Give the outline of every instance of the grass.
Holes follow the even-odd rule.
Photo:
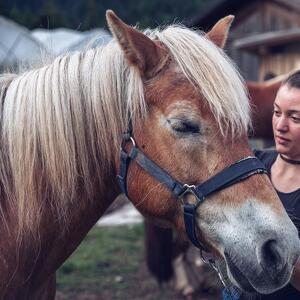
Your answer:
[[[113,291],[114,295],[110,295],[111,299],[118,299],[124,289],[128,289],[132,284],[136,284],[134,277],[138,271],[140,265],[143,260],[143,225],[135,225],[131,227],[127,226],[112,228],[104,228],[94,227],[87,236],[78,248],[59,270],[57,273],[57,287],[58,291],[67,292],[79,292],[88,288],[89,292],[105,294]]]
[[[161,288],[149,273],[144,260],[143,229],[143,225],[135,225],[133,226],[125,226],[105,228],[94,227],[89,233],[78,248],[73,254],[57,272],[57,291],[56,300],[164,300],[181,300],[185,299],[176,292],[174,286],[170,283]],[[220,297],[212,296],[200,292],[195,299],[212,300],[220,299]]]

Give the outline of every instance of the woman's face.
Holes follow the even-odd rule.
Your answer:
[[[300,89],[283,85],[279,90],[277,94],[276,98],[274,102],[274,111],[272,120],[274,137],[276,146],[276,150],[280,153],[292,159],[296,159],[300,160]]]

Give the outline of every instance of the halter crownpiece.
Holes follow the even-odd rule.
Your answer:
[[[128,197],[127,182],[127,176],[129,164],[134,161],[149,174],[159,182],[166,186],[178,199],[181,199],[184,210],[184,219],[186,232],[190,240],[197,248],[205,250],[199,241],[196,234],[196,208],[204,201],[207,196],[224,189],[243,180],[244,180],[253,175],[263,173],[268,173],[263,164],[255,157],[250,156],[243,158],[221,171],[204,182],[196,186],[194,185],[183,184],[175,179],[158,165],[147,157],[144,153],[139,150],[132,136],[127,135],[124,139],[122,144],[120,156],[120,167],[117,179],[122,192]],[[128,154],[124,149],[124,146],[129,140],[133,144]],[[190,203],[187,199],[186,194],[192,194],[196,197],[194,203]]]

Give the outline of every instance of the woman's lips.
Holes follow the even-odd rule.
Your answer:
[[[281,136],[276,136],[276,141],[280,144],[287,144],[290,140]]]

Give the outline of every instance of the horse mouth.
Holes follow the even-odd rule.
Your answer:
[[[256,289],[256,282],[257,284],[259,280],[261,284],[263,282],[264,282],[266,287],[282,286],[282,282],[286,281],[285,278],[287,273],[288,265],[287,263],[282,270],[277,274],[276,278],[273,278],[269,276],[263,271],[263,272],[267,277],[267,280],[259,276],[260,278],[254,281],[250,280],[246,277],[245,273],[249,273],[249,270],[248,272],[244,272],[241,270],[230,256],[225,254],[225,259],[227,266],[227,276],[233,278],[236,283],[231,282],[235,285],[239,285],[237,287],[247,293],[252,294],[256,294],[257,292],[261,293],[265,293],[262,291],[260,291],[258,287]]]
[[[230,256],[225,254],[227,266],[227,272],[230,272],[231,275],[239,286],[237,286],[245,292],[250,293],[255,293],[256,291],[250,282],[241,270],[236,265],[232,259],[231,260]]]

